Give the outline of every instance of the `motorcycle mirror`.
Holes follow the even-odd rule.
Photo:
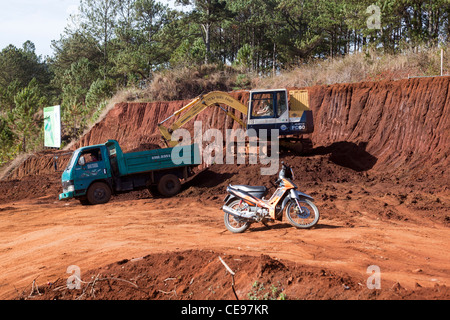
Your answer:
[[[78,161],[78,163],[80,166],[84,166],[86,162],[85,163],[85,159],[84,156],[81,156]]]

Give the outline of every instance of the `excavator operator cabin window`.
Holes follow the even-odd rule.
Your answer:
[[[274,117],[274,103],[273,94],[271,93],[254,93],[252,96],[252,118],[260,118],[264,117],[266,118],[270,118]]]
[[[263,92],[259,93],[252,93],[251,114],[251,118],[277,118],[283,113],[287,110],[286,98],[284,92]]]

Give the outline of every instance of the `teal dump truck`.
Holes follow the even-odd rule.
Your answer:
[[[180,147],[159,149],[136,152],[124,153],[116,140],[108,140],[106,143],[78,148],[73,154],[67,166],[62,174],[63,193],[59,194],[59,200],[74,198],[79,199],[82,204],[98,204],[107,203],[110,199],[112,194],[118,194],[134,190],[149,189],[153,194],[157,193],[168,198],[178,193],[181,188],[181,179],[185,179],[193,174],[192,169],[199,164],[199,150],[196,144]]]

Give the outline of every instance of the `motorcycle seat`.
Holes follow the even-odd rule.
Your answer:
[[[267,190],[268,189],[264,186],[257,186],[239,185],[231,185],[231,187],[242,191],[245,192],[251,193],[252,192],[266,192]]]

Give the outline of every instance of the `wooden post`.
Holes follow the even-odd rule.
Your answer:
[[[235,288],[235,283],[234,278],[235,272],[225,263],[223,259],[219,256],[219,259],[225,267],[230,274],[231,274],[232,278],[232,290],[236,298],[236,300],[240,300],[239,299],[236,293]]]

